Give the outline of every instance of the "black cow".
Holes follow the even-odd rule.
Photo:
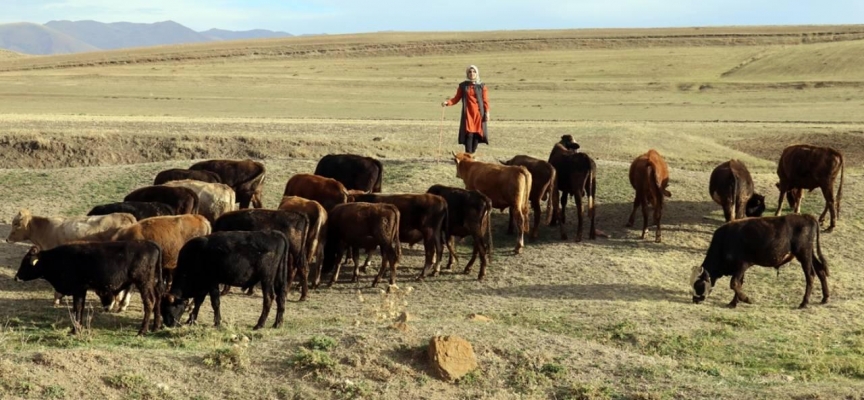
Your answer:
[[[282,326],[287,288],[290,284],[288,269],[288,242],[284,234],[278,231],[266,231],[236,232],[216,232],[210,235],[192,239],[184,245],[179,254],[177,267],[171,289],[164,300],[162,312],[167,326],[176,326],[186,307],[187,299],[193,299],[194,306],[186,324],[194,324],[205,297],[209,294],[214,314],[214,325],[219,326],[221,321],[219,284],[250,288],[260,282],[263,296],[263,305],[262,312],[257,323],[253,329],[259,329],[264,326],[275,298],[277,305],[277,312],[273,328]]]
[[[22,260],[18,271],[15,277],[16,281],[28,281],[40,278],[47,280],[60,294],[73,296],[74,321],[72,331],[77,334],[82,325],[85,299],[87,290],[94,290],[99,297],[103,306],[109,307],[119,292],[128,291],[133,284],[141,294],[144,316],[138,335],[146,334],[153,313],[154,330],[159,329],[161,322],[160,313],[162,257],[160,246],[151,241],[122,241],[120,242],[82,242],[64,245],[41,251],[36,247],[32,247]]]
[[[315,175],[331,178],[336,180],[343,184],[347,190],[359,190],[368,193],[380,193],[382,184],[383,170],[382,164],[379,160],[369,157],[352,154],[330,154],[323,157],[318,163],[314,172]]]
[[[742,162],[736,159],[732,159],[717,166],[712,172],[709,182],[709,193],[714,201],[720,205],[723,209],[726,222],[747,217],[760,217],[765,209],[764,196],[754,192],[754,184],[748,169]]]
[[[123,200],[125,202],[158,202],[166,204],[175,210],[176,215],[189,214],[198,214],[199,199],[198,195],[190,189],[183,187],[173,187],[158,185],[154,186],[146,186],[135,190],[127,195]]]
[[[596,177],[597,169],[595,161],[588,155],[577,151],[580,147],[573,139],[571,135],[563,135],[560,141],[553,146],[548,162],[554,166],[557,176],[556,188],[560,193],[560,215],[554,215],[550,225],[560,224],[560,234],[563,241],[568,238],[565,230],[566,216],[566,205],[568,197],[572,195],[576,203],[578,220],[576,241],[582,241],[583,223],[583,213],[582,196],[587,197],[590,222],[589,233],[589,239],[596,239],[595,219],[596,215]]]
[[[480,269],[477,280],[483,280],[488,262],[488,256],[492,250],[492,236],[490,219],[492,208],[492,202],[488,197],[478,191],[440,185],[433,185],[428,189],[427,193],[438,195],[446,200],[448,207],[448,221],[446,225],[445,238],[449,253],[449,258],[446,269],[451,270],[454,262],[459,262],[453,244],[453,237],[460,237],[471,236],[473,240],[473,249],[471,258],[463,271],[465,274],[469,273],[479,254],[480,260]],[[439,273],[438,268],[432,273],[433,277]],[[483,237],[488,233],[488,241]]]
[[[832,148],[806,145],[791,145],[785,148],[778,163],[777,173],[779,180],[777,184],[780,193],[777,210],[774,215],[780,215],[785,194],[788,199],[795,213],[800,213],[801,198],[803,197],[803,190],[821,189],[825,200],[825,207],[819,218],[820,224],[825,218],[826,214],[830,211],[830,224],[826,232],[832,231],[836,225],[836,220],[840,218],[840,208],[842,193],[844,166],[844,162],[842,153]],[[833,187],[839,173],[839,183],[835,198]]]
[[[98,205],[91,209],[87,216],[106,215],[113,213],[127,213],[131,214],[139,221],[149,218],[159,216],[168,216],[175,215],[175,210],[170,206],[164,203],[158,202],[142,202],[130,201],[128,202],[120,202]]]
[[[170,169],[159,172],[154,179],[154,185],[159,185],[171,181],[176,181],[189,179],[212,183],[222,183],[219,175],[213,172],[204,170],[176,169]]]
[[[223,214],[212,225],[213,232],[226,231],[247,231],[278,230],[286,236],[289,244],[288,252],[289,262],[289,279],[293,282],[295,275],[300,272],[301,296],[299,301],[306,301],[308,293],[308,265],[305,244],[308,235],[309,219],[305,214],[291,211],[260,209],[244,209]]]
[[[691,276],[694,303],[699,303],[705,300],[719,277],[731,276],[730,287],[735,293],[728,307],[735,308],[738,302],[751,303],[751,301],[741,290],[746,270],[752,265],[778,268],[795,258],[801,263],[806,282],[805,294],[799,308],[807,307],[812,289],[813,275],[820,279],[823,294],[822,303],[827,303],[829,299],[829,291],[827,280],[829,273],[827,262],[822,254],[819,233],[819,225],[814,216],[797,214],[780,217],[747,218],[727,223],[718,228],[713,235],[707,254],[701,266],[695,267]],[[816,246],[814,255],[814,240]]]

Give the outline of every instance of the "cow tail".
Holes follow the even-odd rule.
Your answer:
[[[842,195],[842,191],[844,176],[844,170],[845,168],[842,154],[839,154],[840,160],[840,182],[838,188],[836,199],[836,217],[839,221],[840,217],[841,201]],[[827,274],[827,269],[826,272]]]
[[[442,259],[443,255],[443,248],[447,245],[449,234],[449,206],[445,200],[444,205],[444,215],[439,232],[439,244],[437,247],[437,262],[440,263]]]
[[[283,240],[283,251],[279,260],[274,285],[274,289],[275,293],[287,295],[293,280],[289,281],[292,276],[289,271],[290,267],[289,261],[290,259],[290,244],[286,235],[280,233],[279,237]]]
[[[156,274],[157,282],[155,287],[157,299],[158,302],[164,294],[167,293],[167,284],[164,279],[163,274],[163,251],[161,247],[157,243],[153,242],[158,250],[158,256],[156,262]]]
[[[523,222],[522,231],[526,232],[530,231],[530,222],[528,216],[528,212],[530,204],[530,200],[529,198],[532,185],[532,177],[530,173],[526,168],[522,167],[523,172],[522,174],[525,178],[525,186],[520,194],[519,198],[520,204],[519,210],[523,217]]]
[[[491,201],[487,200],[482,221],[486,221],[486,229],[488,237],[487,255],[490,261],[492,257],[493,247],[492,222],[491,220],[492,206]]]
[[[548,197],[547,201],[545,225],[549,225],[551,223],[553,216],[553,212],[556,211],[557,207],[555,207],[554,200],[556,192],[557,172],[553,167],[551,171],[551,176],[549,184],[548,182],[546,193]]]
[[[733,193],[733,207],[731,219],[732,220],[738,219],[739,199],[739,180],[737,176],[733,172],[733,178],[734,182],[733,187],[734,188]]]
[[[383,167],[380,161],[378,160],[374,160],[374,162],[377,166],[378,168],[378,172],[376,180],[374,184],[373,183],[372,193],[380,193],[381,191],[383,180]]]
[[[814,221],[813,227],[816,232],[816,257],[812,257],[814,262],[813,261],[814,268],[823,270],[826,277],[830,276],[828,263],[823,254],[821,249],[820,230],[819,223]]]

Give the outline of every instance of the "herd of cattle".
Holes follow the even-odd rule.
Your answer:
[[[492,246],[491,211],[510,209],[509,233],[517,233],[516,254],[524,248],[524,232],[536,239],[541,219],[541,201],[547,201],[545,224],[559,226],[562,239],[566,239],[566,202],[571,195],[577,204],[576,242],[583,238],[583,197],[587,199],[590,239],[595,239],[596,164],[568,134],[553,146],[548,162],[524,155],[499,163],[482,163],[466,153],[453,154],[458,177],[463,180],[466,189],[434,185],[424,194],[382,194],[383,165],[376,159],[351,154],[327,155],[320,160],[313,174],[297,173],[288,180],[278,208],[263,209],[262,194],[266,174],[264,164],[250,160],[212,160],[158,173],[152,185],[133,190],[121,202],[95,206],[86,217],[39,217],[23,209],[14,218],[7,242],[31,241],[33,245],[22,261],[15,280],[45,279],[55,288],[55,305],[64,294],[73,296],[73,333],[81,329],[86,291],[94,291],[106,309],[126,310],[132,285],[141,293],[144,315],[139,334],[158,328],[176,325],[192,299],[189,323],[195,322],[203,300],[209,295],[217,327],[220,323],[220,296],[235,286],[247,291],[260,284],[263,296],[263,308],[255,330],[264,326],[274,299],[278,307],[274,327],[282,325],[286,296],[296,278],[303,301],[308,297],[308,286],[317,287],[325,274],[331,274],[329,285],[337,281],[346,251],[354,264],[352,283],[358,280],[360,250],[366,250],[365,270],[372,252],[379,248],[383,263],[372,283],[375,287],[388,269],[390,285],[394,284],[403,243],[423,243],[426,258],[418,279],[439,274],[445,245],[449,251],[448,270],[458,259],[452,243],[455,237],[473,237],[473,251],[464,273],[480,258],[479,280],[484,279]],[[795,258],[803,265],[807,288],[800,308],[807,305],[815,275],[822,283],[823,303],[828,301],[828,265],[821,253],[819,225],[830,212],[830,231],[839,217],[844,158],[834,149],[804,145],[786,147],[778,164],[779,214],[785,197],[798,214],[804,190],[822,189],[826,206],[818,221],[811,215],[760,217],[765,209],[764,197],[754,192],[753,181],[745,165],[734,159],[720,164],[711,174],[708,193],[722,207],[727,223],[716,230],[702,265],[694,268],[691,278],[694,303],[703,301],[721,276],[731,276],[732,306],[750,299],[740,291],[745,271],[751,264],[777,268]],[[661,243],[661,221],[670,173],[662,156],[653,149],[633,160],[628,175],[636,197],[626,226],[633,226],[638,208],[643,214],[642,239],[648,233],[650,207],[656,228],[655,241]],[[833,185],[839,174],[840,182],[835,199]],[[534,213],[533,227],[528,218],[529,204]]]

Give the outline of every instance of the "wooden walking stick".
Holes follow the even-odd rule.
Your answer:
[[[446,107],[442,107],[442,112],[441,119],[439,123],[439,141],[438,152],[436,162],[436,164],[439,164],[440,162],[442,150],[443,136],[443,125]]]

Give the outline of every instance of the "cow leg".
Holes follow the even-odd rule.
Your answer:
[[[54,301],[53,305],[58,308],[61,304],[61,299],[63,298],[63,294],[60,293],[55,291],[54,294]]]
[[[577,226],[576,237],[575,242],[581,242],[583,238],[583,225],[584,221],[583,217],[584,211],[582,200],[582,194],[577,193],[575,197],[576,206],[577,212]]]
[[[70,334],[78,334],[83,326],[83,315],[84,307],[86,296],[86,291],[80,292],[82,293],[73,294],[73,326]]]
[[[262,279],[261,285],[262,289],[263,304],[262,305],[262,312],[257,323],[253,328],[253,330],[257,330],[263,328],[269,315],[273,302],[275,296],[274,292],[273,281],[278,278],[273,277],[270,279]]]
[[[729,308],[736,308],[739,301],[742,301],[749,304],[749,299],[742,293],[741,288],[743,282],[743,278],[742,274],[737,273],[730,278],[730,289],[734,292],[732,301],[726,306]]]
[[[382,259],[382,264],[377,275],[376,275],[371,286],[375,287],[383,276],[383,275],[388,263],[389,258],[390,260],[388,248],[391,246],[380,245],[380,252]]]
[[[143,335],[147,333],[150,322],[153,312],[154,304],[156,300],[155,290],[152,286],[153,284],[151,281],[150,287],[145,287],[145,285],[136,285],[140,293],[144,315],[141,326],[137,335]],[[128,288],[126,292],[130,292],[132,290]]]
[[[782,211],[782,206],[786,193],[787,192],[781,189],[780,190],[778,204],[777,208],[775,212],[775,216],[780,216]]]
[[[513,252],[516,254],[520,254],[522,249],[524,246],[524,232],[525,220],[524,218],[528,215],[523,215],[522,210],[515,206],[511,206],[510,209],[511,214],[516,214],[516,222],[518,232],[517,245]]]
[[[223,286],[223,288],[220,294],[224,296],[225,295],[229,294],[231,290],[231,286],[226,284],[221,286]]]
[[[477,258],[478,253],[481,254],[481,264],[482,262],[483,248],[483,244],[482,233],[478,234],[476,232],[473,236],[473,242],[472,255],[467,264],[463,272],[465,274],[469,274]]]
[[[487,248],[483,240],[483,236],[484,235],[480,234],[475,236],[475,241],[474,239],[475,247],[473,255],[472,253],[472,258],[466,268],[466,274],[472,265],[478,253],[480,257],[480,270],[478,274],[478,281],[482,281],[484,279],[486,272],[486,268],[488,264],[488,253]]]
[[[641,199],[641,208],[643,219],[643,226],[642,230],[641,239],[645,239],[648,229],[648,203],[647,199],[644,195]]]
[[[336,263],[336,268],[328,284],[328,287],[332,287],[333,284],[337,281],[343,264],[341,263],[344,253],[344,249],[340,248],[337,250]],[[323,269],[323,264],[322,267]]]
[[[655,242],[657,243],[661,243],[661,220],[663,208],[663,204],[662,193],[660,199],[655,206],[653,211],[654,223],[656,225],[656,229]]]
[[[445,268],[452,271],[454,262],[458,264],[458,256],[455,250],[454,245],[454,240],[453,236],[448,236],[446,243],[449,253],[448,262]],[[475,242],[476,244],[476,239]]]
[[[214,326],[218,328],[221,324],[221,312],[220,303],[221,305],[220,293],[218,287],[214,287],[209,291],[211,305],[214,315]]]
[[[564,191],[561,191],[560,198],[560,222],[563,226],[566,222],[566,210],[565,212],[566,207],[567,199],[569,195],[570,194]],[[562,241],[567,239],[562,237]]]
[[[801,303],[798,308],[802,309],[807,307],[812,290],[813,283],[814,269],[812,261],[813,254],[812,250],[804,250],[795,255],[801,265],[805,276],[805,280],[806,284],[804,296]]]
[[[533,226],[530,233],[530,240],[533,241],[537,239],[539,232],[538,233],[542,214],[542,208],[539,200],[531,200],[531,207],[533,212],[534,222]]]
[[[370,250],[368,248],[365,253],[366,253],[366,257],[363,264],[360,267],[360,272],[364,274],[366,274],[367,271],[367,267],[371,264],[371,260],[374,252],[374,248]],[[355,259],[355,266],[356,264],[357,263]],[[359,254],[359,248],[358,250],[358,256]]]
[[[280,286],[277,282],[274,286],[277,309],[276,318],[273,325],[273,328],[280,328],[283,324],[286,297],[287,297],[288,286],[284,285]],[[279,279],[278,277],[275,279]]]
[[[514,221],[515,217],[514,213],[514,209],[511,207],[509,211],[509,217],[508,228],[506,234],[510,235],[514,234]]]
[[[186,323],[188,325],[193,325],[197,323],[198,314],[205,298],[206,298],[207,293],[202,294],[198,295],[193,298],[193,308]]]
[[[795,200],[794,206],[790,204],[790,208],[793,208],[795,214],[800,214],[801,205],[802,205],[805,192],[803,189],[792,190],[793,196]]]
[[[825,201],[825,208],[820,216],[819,220],[820,224],[824,221],[826,211],[830,212],[830,222],[829,227],[824,231],[828,232],[832,232],[835,227],[836,222],[836,208],[834,195],[832,185],[822,185],[821,188]],[[802,192],[803,195],[803,189]]]
[[[398,260],[398,256],[397,249],[390,247],[389,251],[390,255],[389,259],[390,273],[390,280],[389,282],[391,286],[396,285],[396,273]],[[382,262],[382,271],[384,266]],[[388,287],[388,292],[390,291],[390,287]]]
[[[724,218],[726,222],[729,222],[734,220],[732,210],[732,204],[727,198],[725,202],[725,203],[722,208],[723,208]],[[736,213],[737,215],[737,210]]]
[[[820,268],[814,268],[815,272],[820,281],[823,297],[820,304],[828,304],[830,295],[827,280],[827,276],[824,267]]]
[[[641,197],[639,193],[638,190],[634,199],[632,211],[625,226],[628,227],[633,227],[635,222],[635,217],[638,207],[641,205],[642,201],[642,195]]]
[[[590,219],[590,225],[589,240],[596,240],[596,229],[595,224],[596,210],[595,197],[593,194],[589,194],[588,199],[588,215]]]
[[[320,285],[322,275],[323,267],[323,252],[324,246],[319,243],[317,250],[316,259],[314,264],[309,264],[312,266],[312,270],[314,277],[314,282],[312,287],[317,289]]]

